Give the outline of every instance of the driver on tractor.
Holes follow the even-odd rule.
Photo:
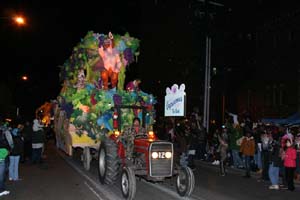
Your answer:
[[[137,117],[136,116],[133,120],[132,126],[124,130],[123,136],[123,140],[125,148],[126,156],[127,159],[130,160],[132,159],[133,149],[134,151],[134,140],[137,135],[145,135],[146,131],[145,132],[145,128],[141,127],[140,119]]]

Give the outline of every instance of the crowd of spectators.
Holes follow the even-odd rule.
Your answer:
[[[220,166],[220,175],[225,176],[227,167],[244,170],[244,178],[250,178],[253,173],[261,175],[258,181],[263,181],[270,182],[269,189],[287,189],[291,191],[295,189],[294,184],[294,180],[300,181],[300,126],[291,127],[287,126],[272,124],[264,124],[260,122],[253,122],[249,116],[243,117],[230,113],[226,114],[225,122],[222,126],[212,129],[210,133],[207,133],[205,128],[202,126],[200,117],[195,112],[185,118],[162,118],[163,123],[158,123],[157,129],[158,135],[161,139],[168,140],[174,143],[175,155],[178,159],[185,156],[188,160],[187,165],[194,169],[194,160],[199,160]]]

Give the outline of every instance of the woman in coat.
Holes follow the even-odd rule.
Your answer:
[[[292,145],[292,140],[288,139],[287,138],[285,142],[286,146],[286,149],[283,154],[282,157],[284,161],[285,173],[286,177],[286,181],[288,185],[288,190],[293,191],[294,191],[295,187],[294,186],[294,172],[296,168],[296,150]]]

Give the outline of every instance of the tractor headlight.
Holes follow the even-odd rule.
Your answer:
[[[156,152],[152,152],[152,154],[151,155],[153,159],[157,159],[158,157],[158,153]]]
[[[170,158],[172,157],[172,153],[170,152],[166,152],[165,155],[165,157],[169,159]]]

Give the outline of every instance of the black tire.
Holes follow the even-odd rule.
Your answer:
[[[98,155],[98,169],[99,179],[102,184],[111,184],[115,183],[119,176],[120,172],[120,159],[117,153],[118,151],[118,147],[116,143],[112,140],[108,138],[105,141],[101,142]]]
[[[190,196],[194,189],[195,184],[195,180],[193,171],[188,167],[185,167],[181,169],[180,170],[177,177],[176,182],[176,186],[177,192],[180,196],[185,197],[186,197]]]
[[[72,158],[77,161],[80,161],[82,156],[82,154],[83,152],[81,148],[77,147],[72,147]]]
[[[83,163],[85,170],[89,171],[90,167],[90,163],[92,159],[91,157],[90,148],[88,147],[84,147],[83,154]]]
[[[122,194],[125,199],[130,200],[134,199],[136,192],[136,179],[135,174],[133,169],[129,167],[124,167],[122,171],[121,180],[121,186]]]

